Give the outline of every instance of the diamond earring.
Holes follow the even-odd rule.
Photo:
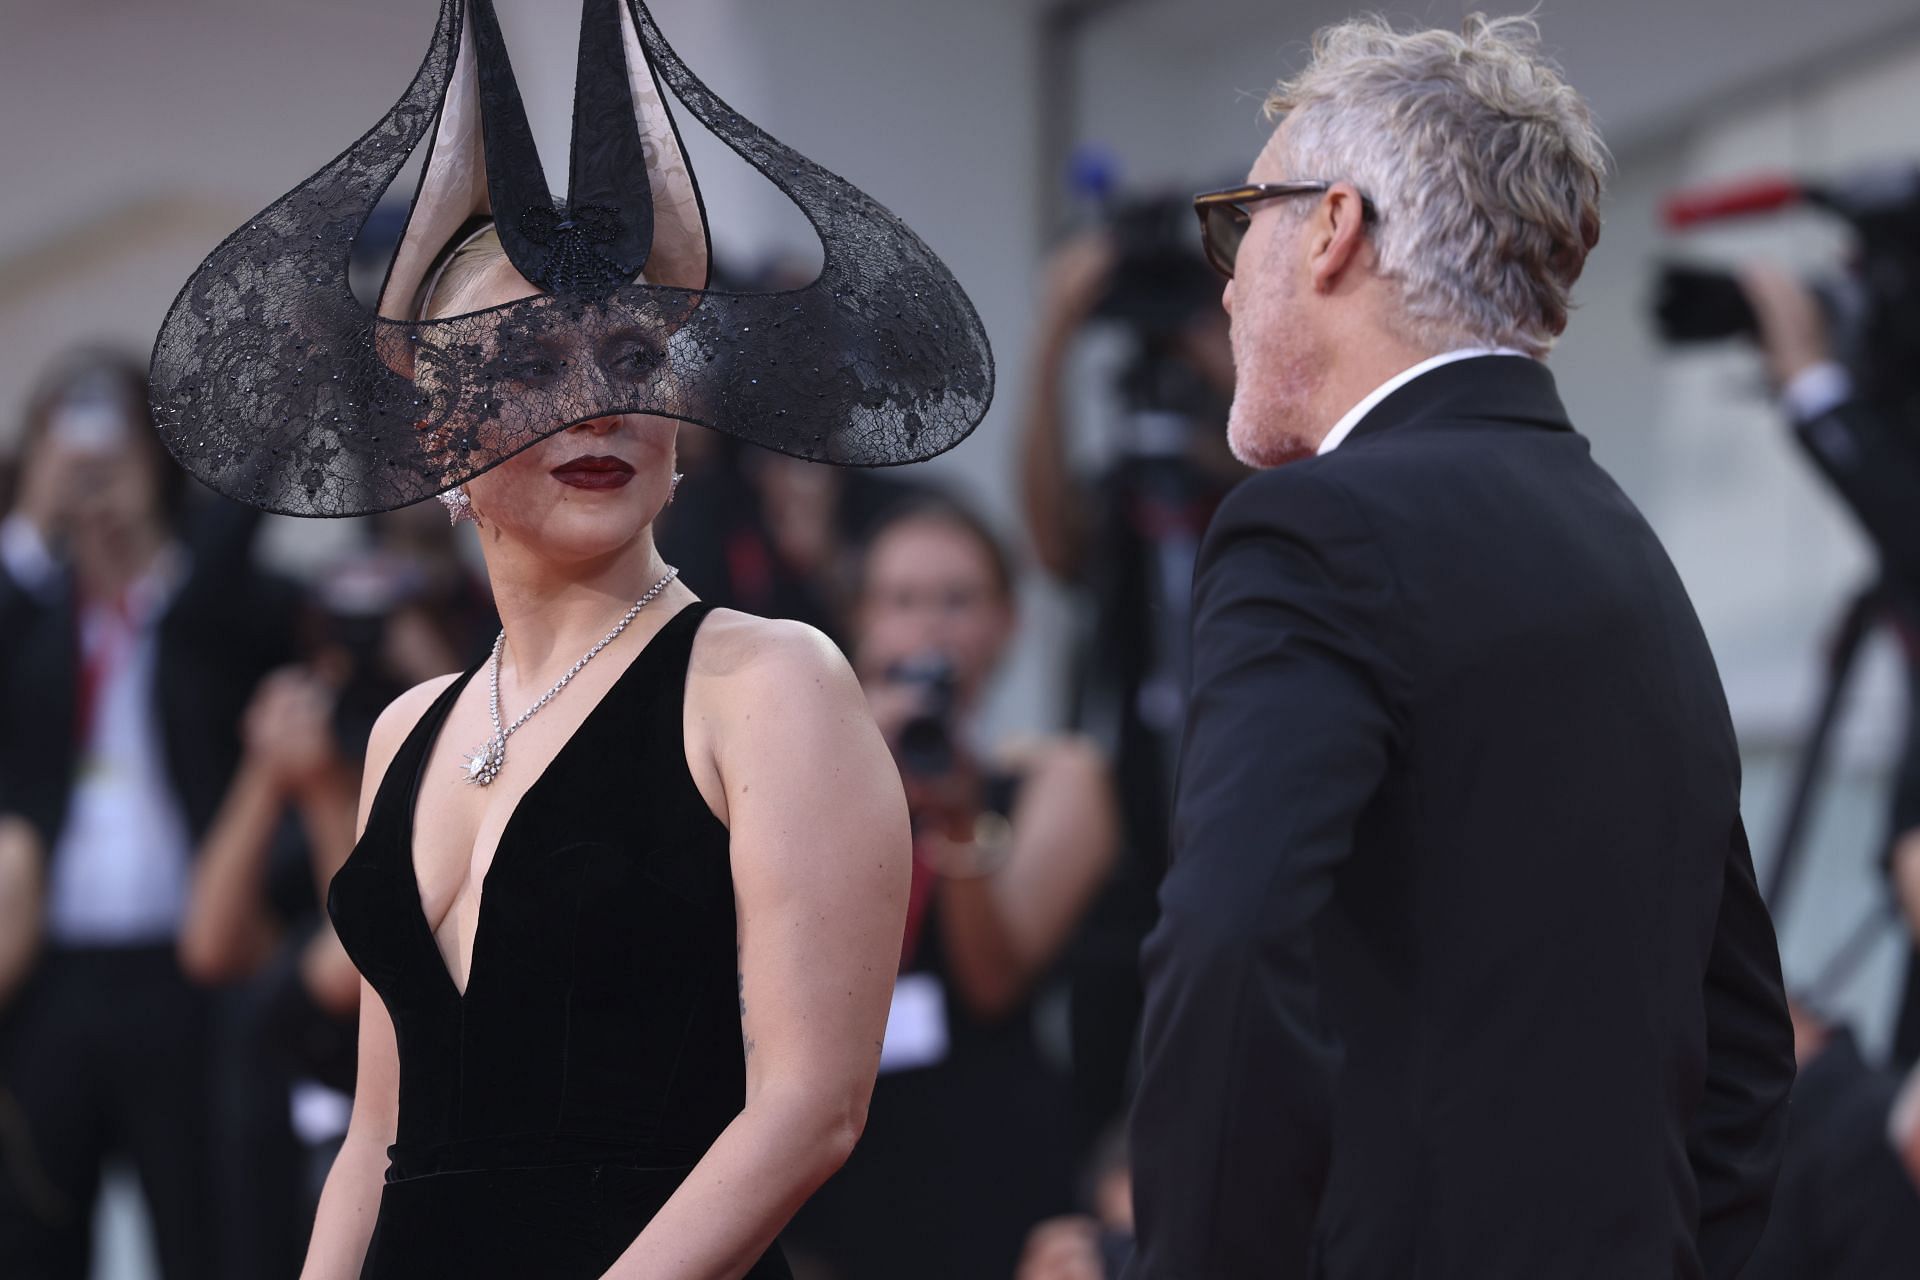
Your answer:
[[[676,497],[678,488],[684,478],[683,474],[676,471],[671,475],[667,505],[671,505]]]
[[[451,524],[456,526],[464,520],[470,520],[477,523],[477,517],[473,511],[470,497],[464,485],[437,495],[447,510]]]

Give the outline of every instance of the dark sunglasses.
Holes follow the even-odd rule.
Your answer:
[[[1201,225],[1202,243],[1208,262],[1226,278],[1232,279],[1237,255],[1253,215],[1247,206],[1267,200],[1300,195],[1325,193],[1334,184],[1323,180],[1304,180],[1278,183],[1248,184],[1200,194],[1194,197],[1194,206]],[[1363,223],[1378,222],[1378,214],[1371,201],[1363,195],[1361,201]]]

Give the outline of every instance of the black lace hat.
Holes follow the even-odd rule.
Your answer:
[[[612,413],[656,414],[701,424],[790,455],[839,465],[884,466],[923,460],[957,445],[983,417],[993,394],[992,354],[975,309],[943,263],[904,223],[861,191],[766,134],[721,101],[674,55],[642,0],[584,0],[567,200],[550,196],[490,0],[443,0],[431,48],[405,97],[346,152],[234,233],[201,265],[177,297],[158,335],[151,369],[156,423],[174,457],[208,486],[256,507],[297,516],[348,516],[395,509],[454,487],[562,428]],[[790,292],[710,292],[706,215],[661,83],[691,114],[787,195],[809,219],[825,250],[819,278]],[[474,313],[419,321],[423,293],[478,219],[492,219],[509,260],[540,294]],[[350,251],[370,213],[430,131],[433,137],[411,212],[375,311],[356,300],[347,282]]]

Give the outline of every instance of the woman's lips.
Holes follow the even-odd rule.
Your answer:
[[[608,490],[622,487],[632,479],[635,473],[632,466],[620,459],[609,456],[590,456],[574,459],[553,469],[551,473],[558,480],[573,487],[592,490]]]

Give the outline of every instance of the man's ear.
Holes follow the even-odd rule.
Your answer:
[[[1363,201],[1357,189],[1348,181],[1335,182],[1318,202],[1311,216],[1309,237],[1313,286],[1318,293],[1330,293],[1337,289],[1348,269],[1359,260],[1366,241]]]

